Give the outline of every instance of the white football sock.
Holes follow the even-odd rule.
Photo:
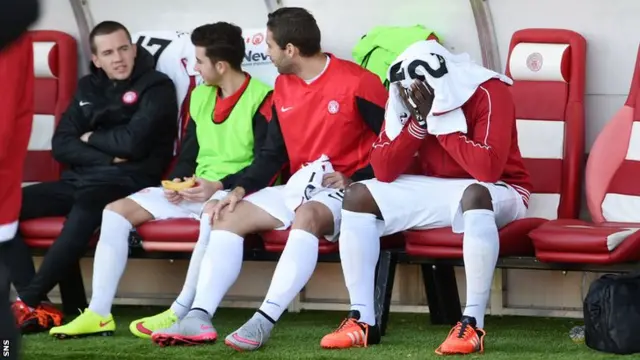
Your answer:
[[[202,261],[198,277],[196,294],[193,303],[192,308],[198,308],[203,309],[213,316],[224,296],[239,276],[241,270],[243,259],[243,243],[244,239],[240,236],[231,232],[222,230],[213,230],[210,234],[210,239]]]
[[[376,217],[372,214],[351,212],[347,210],[342,210],[342,221],[339,244],[340,256],[346,286],[349,292],[351,304],[351,310],[357,310],[360,314],[360,321],[372,326],[376,324],[375,311],[375,272],[380,252],[380,241]]]
[[[479,328],[484,328],[484,317],[490,294],[495,267],[499,253],[499,238],[494,211],[481,209],[479,210],[469,210],[463,213],[464,221],[463,254],[467,289],[466,306],[463,315],[474,317]]]
[[[179,295],[171,306],[171,309],[180,319],[187,315],[190,310],[196,294],[196,289],[201,263],[209,242],[211,231],[211,225],[210,216],[207,214],[202,214],[200,221],[199,237],[191,257],[184,285]]]
[[[270,287],[263,303],[259,309],[276,322],[297,294],[303,289],[311,277],[315,269],[317,263],[319,246],[319,241],[316,236],[306,231],[298,229],[294,229],[290,231],[287,243],[278,263],[273,276]]]
[[[111,309],[116,293],[119,282],[124,272],[128,258],[128,251],[129,245],[128,241],[132,225],[128,220],[121,215],[113,211],[104,209],[103,213],[99,239],[94,256],[94,260],[92,284],[92,297],[89,305],[89,309],[98,314],[105,317],[111,313]]]

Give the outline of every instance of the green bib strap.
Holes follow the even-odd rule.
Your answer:
[[[196,125],[196,131],[199,148],[197,159],[196,176],[212,181],[216,181],[241,170],[250,164],[254,157],[254,147],[253,118],[271,90],[269,86],[251,77],[247,87],[227,118],[221,123],[213,123],[213,116],[216,103],[218,87],[202,85],[195,88],[191,94],[190,109],[190,114]]]

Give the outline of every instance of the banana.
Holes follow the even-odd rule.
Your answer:
[[[169,180],[163,180],[161,183],[164,188],[168,190],[177,191],[179,191],[187,189],[193,187],[195,184],[195,179],[193,178],[189,178],[188,180],[177,182]]]

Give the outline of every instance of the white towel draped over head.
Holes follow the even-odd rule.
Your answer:
[[[389,68],[387,77],[390,83],[400,83],[403,87],[407,88],[418,78],[424,79],[434,90],[435,97],[431,111],[427,117],[427,132],[433,135],[440,135],[458,132],[467,133],[467,124],[465,116],[460,108],[476,91],[478,86],[490,79],[496,78],[510,85],[514,82],[505,75],[492,71],[473,62],[467,53],[453,54],[435,40],[428,40],[414,43],[398,56]],[[387,123],[385,130],[390,139],[395,138],[400,132],[408,117],[408,111],[402,101],[396,88],[392,84],[385,119]]]

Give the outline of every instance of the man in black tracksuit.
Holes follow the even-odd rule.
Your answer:
[[[0,245],[0,258],[10,270],[12,280],[20,298],[13,306],[13,312],[23,333],[42,331],[61,324],[63,313],[43,301],[48,293],[81,258],[100,224],[102,211],[107,204],[146,187],[157,185],[172,158],[174,141],[177,130],[178,106],[173,82],[165,75],[155,70],[153,56],[142,48],[136,49],[126,28],[118,23],[109,21],[97,25],[90,34],[92,53],[92,73],[79,81],[77,92],[55,131],[52,141],[53,157],[66,167],[59,181],[41,183],[23,188],[23,198],[20,220],[52,216],[66,216],[66,221],[60,235],[48,251],[37,273],[26,245],[20,236]]]

